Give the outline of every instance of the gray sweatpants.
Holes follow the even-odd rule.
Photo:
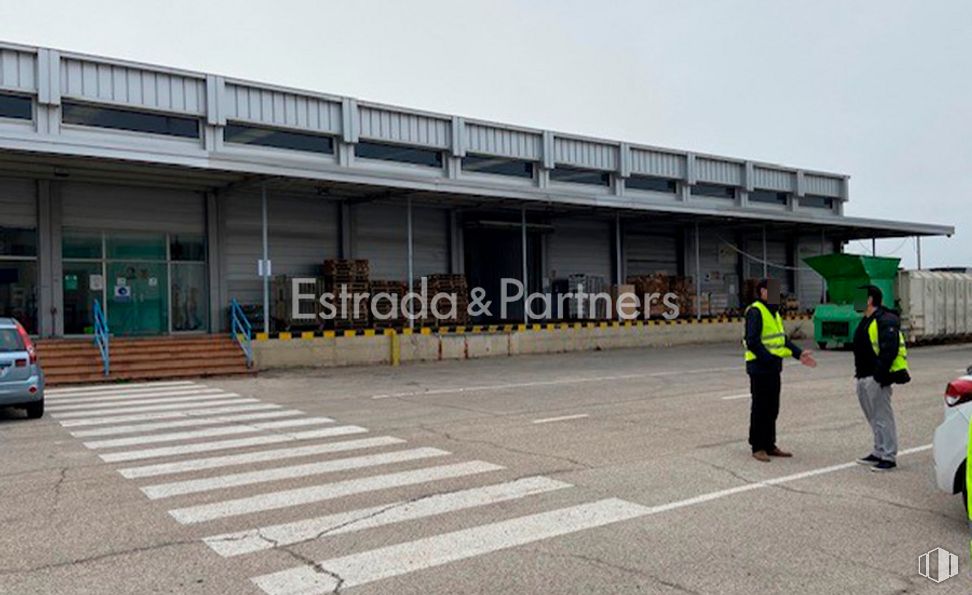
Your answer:
[[[891,403],[892,390],[890,386],[882,387],[871,377],[857,379],[857,391],[860,404],[874,435],[874,445],[872,455],[881,459],[894,462],[897,454],[897,439],[895,421]]]

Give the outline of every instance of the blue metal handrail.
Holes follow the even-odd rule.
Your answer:
[[[231,336],[236,343],[240,346],[246,358],[246,364],[248,368],[252,368],[253,362],[252,335],[252,328],[250,323],[244,313],[242,308],[236,299],[232,297],[230,305],[231,325]]]
[[[109,376],[110,369],[109,330],[106,316],[99,300],[94,300],[94,343],[98,347],[103,363],[103,369],[105,377]]]

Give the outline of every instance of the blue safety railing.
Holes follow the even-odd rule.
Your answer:
[[[244,353],[247,367],[251,368],[253,364],[252,333],[252,328],[250,323],[237,300],[233,298],[230,303],[231,335],[234,340],[240,347]]]
[[[109,330],[106,316],[99,300],[94,300],[94,343],[98,347],[103,363],[104,376],[109,376],[110,369]]]

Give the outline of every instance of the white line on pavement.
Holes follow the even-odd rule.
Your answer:
[[[62,407],[69,405],[95,403],[109,403],[123,401],[135,401],[154,398],[226,393],[222,389],[214,388],[205,388],[190,387],[137,393],[116,394],[109,396],[63,398],[51,400],[51,406]]]
[[[538,419],[532,421],[533,424],[542,424],[555,422],[572,420],[585,418],[589,417],[589,414],[576,414],[574,415],[567,415],[563,416],[546,418]]]
[[[315,455],[341,452],[400,444],[407,442],[396,437],[383,436],[377,437],[335,442],[298,447],[292,447],[238,454],[186,460],[119,469],[121,475],[130,479],[141,478],[215,468],[271,461]]]
[[[381,399],[461,393],[536,387],[545,386],[565,385],[593,382],[598,382],[637,379],[675,375],[688,375],[715,372],[738,370],[738,366],[732,367],[712,368],[683,371],[673,371],[588,377],[563,378],[555,380],[500,384],[445,388],[385,394],[372,395],[372,399]]]
[[[364,530],[503,502],[572,487],[567,483],[543,477],[531,477],[508,482],[430,496],[413,501],[401,501],[375,507],[344,512],[282,524],[204,538],[204,542],[217,553],[225,557],[235,556],[340,534]]]
[[[417,448],[378,454],[346,458],[247,472],[146,486],[141,488],[148,498],[156,499],[240,486],[325,474],[329,473],[446,456],[452,453],[435,448]]]
[[[52,412],[84,411],[114,407],[143,406],[161,404],[209,400],[224,398],[240,397],[235,393],[225,393],[220,390],[215,393],[195,394],[189,395],[154,398],[103,403],[105,402],[78,404],[53,405],[47,408]]]
[[[458,464],[431,467],[415,470],[375,476],[282,491],[271,492],[249,497],[170,510],[169,514],[182,524],[194,524],[222,518],[313,503],[374,491],[452,478],[456,478],[504,469],[503,467],[481,461],[472,461]]]
[[[273,410],[223,416],[205,417],[129,425],[104,427],[70,432],[71,435],[78,438],[100,436],[124,434],[175,428],[214,425],[219,425],[244,421],[250,421],[303,415],[303,411],[295,410]]]
[[[228,426],[186,431],[157,434],[151,434],[86,442],[83,445],[91,449],[110,448],[198,439],[203,438],[248,433],[254,433],[266,430],[335,423],[333,419],[324,417],[310,417],[278,421],[260,422],[249,424],[237,424]]]
[[[218,400],[210,400],[187,403],[115,408],[111,408],[86,411],[75,411],[52,414],[59,419],[68,419],[101,416],[117,414],[180,410],[195,408],[214,407],[218,405],[226,405],[252,403],[258,403],[259,399],[234,397],[230,399],[223,399],[221,394]]]
[[[721,400],[735,400],[747,398],[751,397],[750,393],[740,394],[725,396],[721,397]]]
[[[461,560],[550,538],[628,520],[646,514],[647,507],[618,499],[610,498],[575,506],[492,523],[323,561],[313,567],[303,566],[254,578],[253,582],[270,595],[299,593],[303,594],[328,593]]]
[[[291,433],[279,433],[229,440],[179,445],[140,450],[109,453],[98,455],[106,462],[119,462],[188,454],[246,447],[320,438],[336,437],[367,432],[367,429],[357,426],[338,426],[322,429]]]
[[[156,413],[148,413],[112,416],[84,419],[59,421],[62,427],[81,427],[130,422],[172,419],[190,419],[197,416],[276,409],[282,409],[281,405],[264,403],[259,404],[206,408],[184,411],[175,411]]]
[[[167,381],[163,382],[132,383],[91,385],[49,389],[45,391],[45,395],[55,396],[94,393],[103,393],[107,394],[112,392],[136,390],[148,388],[153,389],[160,387],[185,386],[202,386],[192,381]]]

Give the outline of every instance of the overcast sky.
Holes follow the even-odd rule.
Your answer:
[[[287,2],[216,1],[118,2],[80,0],[25,3],[1,0],[0,39],[163,64],[474,117],[851,174],[849,215],[955,225],[954,239],[923,239],[923,265],[972,265],[972,0],[663,1],[585,2],[563,0]],[[915,265],[914,241],[889,240],[879,243],[879,253],[901,255],[906,266]]]

